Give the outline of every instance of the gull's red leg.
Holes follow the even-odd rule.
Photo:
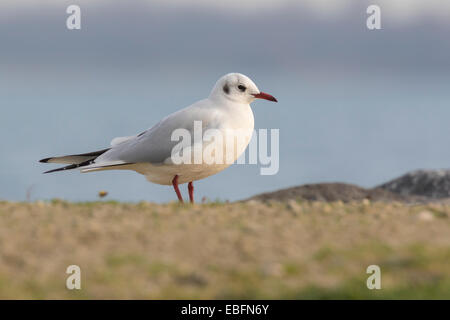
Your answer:
[[[180,176],[176,175],[175,176],[172,181],[172,184],[175,191],[180,202],[183,203],[183,199],[178,186],[178,177]]]
[[[192,181],[188,183],[188,187],[190,202],[193,203],[194,203],[194,188],[193,183]]]

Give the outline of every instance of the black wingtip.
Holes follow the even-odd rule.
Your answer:
[[[62,167],[55,169],[44,172],[44,174],[49,173],[60,171],[68,170],[77,168],[83,165],[85,165],[85,163],[81,164],[74,164],[63,167]]]
[[[63,168],[59,168],[57,169],[53,169],[42,173],[45,174],[51,173],[64,170],[67,170]]]
[[[49,160],[53,158],[47,158],[39,160],[40,163],[48,163]]]

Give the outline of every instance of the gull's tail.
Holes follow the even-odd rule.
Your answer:
[[[97,157],[111,149],[109,148],[97,151],[88,153],[72,155],[68,155],[64,156],[46,158],[39,161],[42,163],[53,163],[70,164],[67,166],[51,170],[44,172],[45,173],[50,173],[54,172],[67,170],[74,169],[87,166],[92,164]]]

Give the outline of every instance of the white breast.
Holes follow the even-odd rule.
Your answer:
[[[179,176],[179,183],[184,183],[199,180],[220,172],[235,162],[247,147],[251,139],[254,127],[254,118],[252,110],[248,104],[233,104],[220,108],[221,115],[211,129],[216,130],[209,133],[215,136],[209,142],[203,141],[201,147],[203,156],[202,163],[196,164],[192,158],[191,164],[181,164],[176,165],[167,160],[165,164],[155,165],[147,163],[138,164],[132,169],[144,175],[148,180],[155,183],[166,185],[170,185],[175,174]],[[222,149],[222,154],[220,158],[220,151],[216,157],[216,152]],[[190,152],[193,156],[194,152],[191,148]],[[204,138],[208,131],[204,131]],[[216,139],[219,135],[221,139]]]

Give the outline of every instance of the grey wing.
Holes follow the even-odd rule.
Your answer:
[[[167,159],[171,157],[173,148],[181,142],[178,140],[172,141],[172,133],[177,129],[183,129],[187,130],[192,138],[194,138],[194,121],[202,121],[202,130],[216,126],[218,115],[212,114],[200,106],[192,106],[174,113],[162,120],[154,126],[146,131],[113,147],[98,159],[99,162],[106,161],[123,161],[127,163],[140,163],[144,162],[156,164],[162,163]]]

